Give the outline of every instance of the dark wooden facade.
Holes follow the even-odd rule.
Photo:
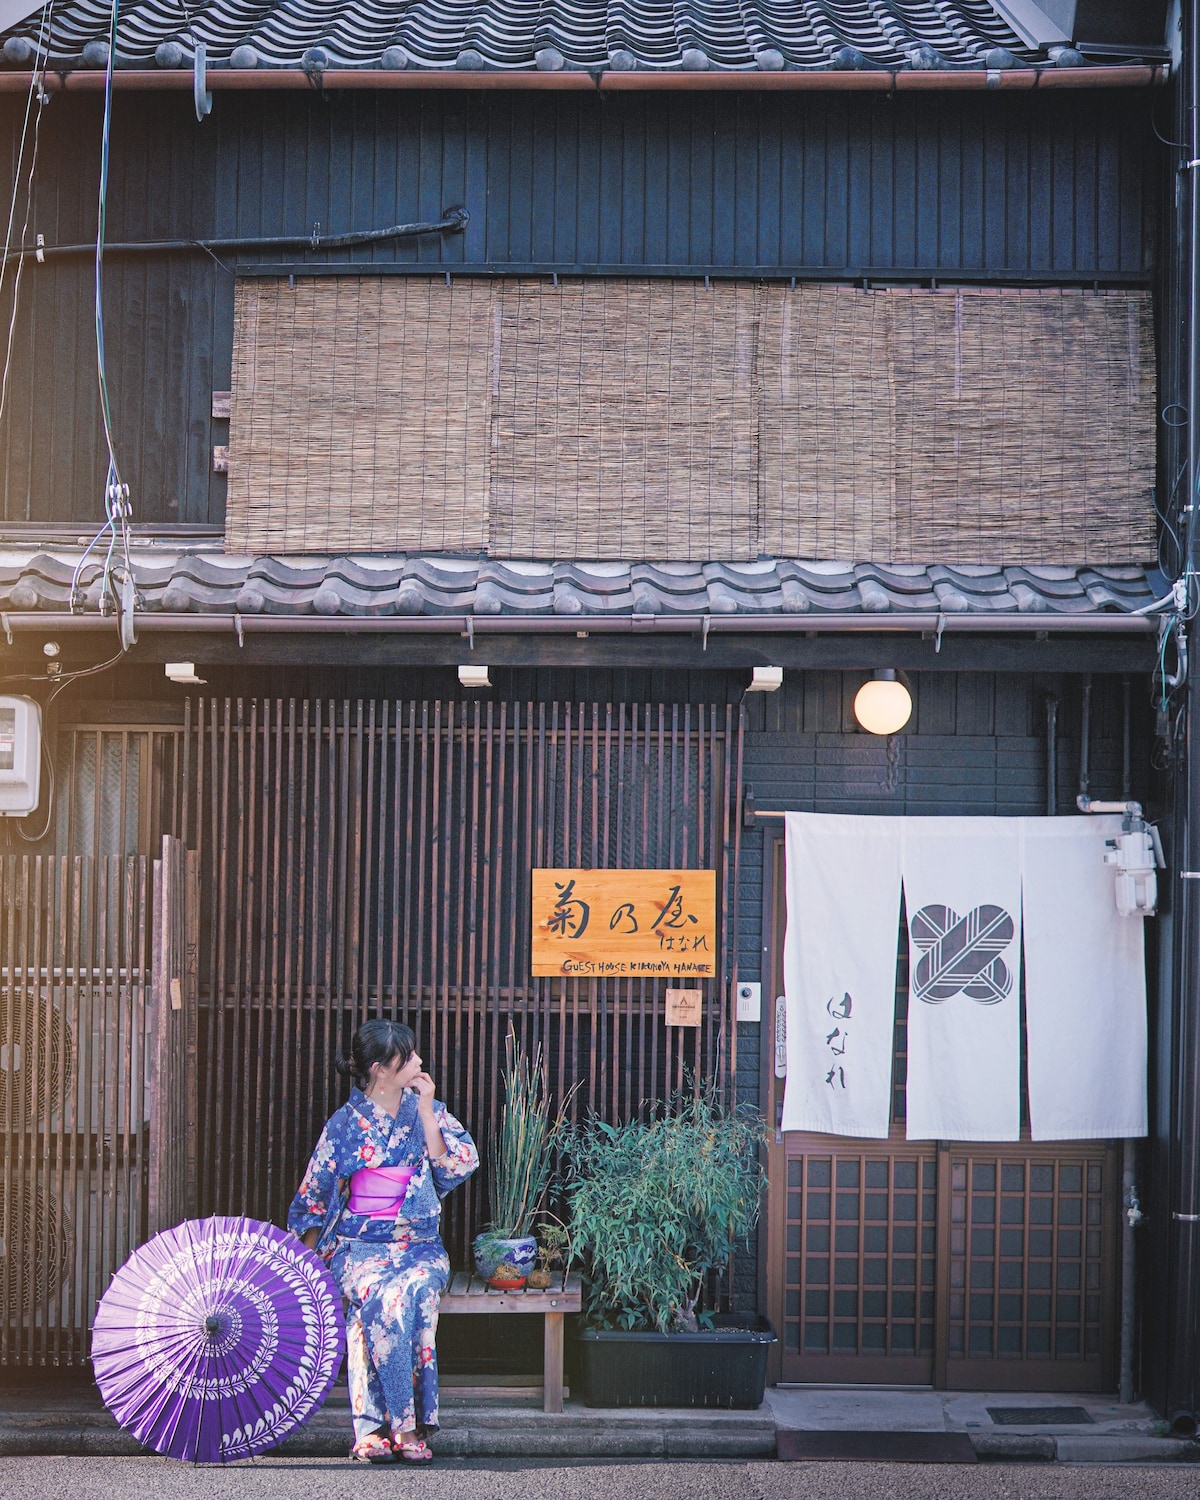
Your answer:
[[[495,1058],[509,1017],[550,1051],[556,1088],[584,1080],[580,1101],[615,1115],[679,1082],[685,1064],[718,1071],[747,1099],[772,1107],[768,1027],[730,1025],[732,981],[762,980],[767,1017],[779,931],[766,902],[773,825],[742,817],[745,806],[851,812],[1039,814],[1047,810],[1046,697],[1059,700],[1056,812],[1072,810],[1084,660],[1069,643],[950,638],[935,663],[929,641],[897,640],[892,659],[916,672],[912,724],[886,743],[857,733],[849,705],[862,678],[859,643],[776,639],[788,682],[777,696],[742,699],[748,673],[735,648],[640,641],[630,667],[607,669],[594,641],[511,647],[511,660],[486,700],[458,692],[445,644],[383,642],[294,638],[270,667],[231,636],[197,647],[194,636],[144,645],[142,654],[208,660],[205,706],[163,686],[160,668],[131,664],[62,700],[58,819],[45,853],[150,857],[165,832],[200,849],[198,1174],[203,1207],[279,1214],[332,1089],[328,1055],[357,1018],[383,1008],[416,1020],[449,1100],[482,1135],[496,1102]],[[789,95],[221,94],[211,119],[197,125],[186,97],[117,96],[109,239],[128,241],[366,229],[468,207],[467,231],[336,256],[111,255],[105,274],[110,375],[117,433],[138,523],[220,533],[226,485],[211,463],[228,425],[212,416],[212,392],[229,389],[235,275],[355,268],[378,273],[736,276],[933,283],[1155,285],[1159,191],[1147,94],[1082,90],[1064,94]],[[619,846],[625,863],[711,860],[721,870],[727,941],[704,1032],[683,1044],[664,1027],[661,987],[531,982],[519,972],[525,867],[537,856],[604,863]],[[102,479],[91,324],[92,270],[87,256],[24,269],[1,451],[5,528],[82,531],[99,516]],[[95,161],[78,143],[99,137],[99,102],[61,94],[45,118],[35,226],[50,244],[86,243],[94,231]],[[1133,650],[1131,776],[1123,774],[1121,677],[1098,678],[1092,734],[1092,790],[1151,796],[1145,659]],[[803,1316],[787,1299],[813,1289],[787,1280],[788,1194],[796,1164],[777,1146],[759,1264],[742,1256],[730,1294],[743,1306],[775,1304],[786,1338]],[[928,1229],[985,1183],[988,1165],[931,1152],[914,1169],[947,1180]],[[1096,1331],[1097,1384],[1112,1383],[1112,1187],[1103,1177],[1105,1256]],[[915,1311],[914,1356],[950,1360],[950,1290],[934,1274],[945,1315]],[[844,1378],[879,1378],[860,1303]],[[456,1261],[482,1205],[479,1180],[451,1221]],[[888,1171],[892,1208],[911,1163],[900,1149]],[[15,153],[17,104],[5,99],[0,128]],[[423,840],[437,873],[410,868]],[[986,1361],[975,1383],[1005,1384]],[[860,1189],[879,1166],[862,1158]]]
[[[509,93],[221,93],[211,118],[198,125],[186,95],[117,94],[107,236],[111,242],[324,233],[435,219],[458,203],[472,214],[466,232],[331,253],[222,254],[110,255],[105,272],[108,358],[117,441],[138,524],[222,527],[226,479],[212,470],[212,446],[227,442],[227,423],[212,417],[212,392],[229,390],[236,272],[357,267],[371,272],[724,275],[1052,285],[1147,283],[1153,271],[1158,186],[1152,165],[1151,95],[1101,89],[1042,95],[705,94],[584,97]],[[100,517],[103,478],[92,328],[93,275],[86,243],[95,236],[96,156],[79,143],[99,139],[99,99],[60,94],[45,110],[31,222],[49,245],[82,245],[80,257],[24,267],[6,412],[0,430],[2,523],[74,523]],[[15,94],[0,98],[0,138],[14,163],[22,106]]]

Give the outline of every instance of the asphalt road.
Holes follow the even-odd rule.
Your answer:
[[[338,1460],[272,1459],[268,1457],[223,1469],[196,1469],[166,1460],[138,1458],[0,1458],[0,1496],[34,1500],[256,1500],[347,1500],[348,1496],[397,1500],[666,1500],[936,1500],[1195,1500],[1200,1490],[1200,1466],[1111,1467],[1046,1464],[966,1466],[748,1462],[545,1464],[507,1460],[485,1461],[443,1460],[426,1469],[371,1467]]]

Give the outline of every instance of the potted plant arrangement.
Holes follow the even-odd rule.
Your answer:
[[[537,1254],[537,1240],[531,1231],[550,1181],[553,1148],[565,1124],[566,1101],[552,1117],[539,1047],[530,1059],[511,1027],[505,1041],[504,1102],[488,1145],[489,1172],[488,1189],[490,1219],[484,1231],[474,1240],[473,1251],[477,1273],[496,1288],[516,1291],[524,1286]]]
[[[527,1284],[531,1288],[542,1290],[550,1287],[556,1270],[565,1275],[574,1259],[569,1227],[555,1215],[544,1209],[539,1216],[537,1231],[538,1244],[536,1254],[537,1265],[529,1273]]]
[[[748,1108],[721,1106],[713,1087],[699,1087],[643,1117],[613,1125],[593,1117],[567,1134],[564,1145],[568,1166],[566,1192],[574,1250],[584,1263],[586,1284],[585,1327],[579,1334],[586,1401],[591,1406],[710,1406],[754,1408],[763,1400],[767,1346],[777,1341],[769,1321],[756,1316],[716,1315],[701,1307],[709,1275],[726,1270],[736,1244],[748,1236],[757,1222],[764,1179],[757,1149],[766,1137],[762,1117]]]

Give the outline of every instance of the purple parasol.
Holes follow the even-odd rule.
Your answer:
[[[346,1337],[340,1291],[324,1264],[298,1240],[267,1223],[241,1216],[187,1221],[140,1246],[115,1275],[99,1306],[93,1332],[92,1358],[96,1380],[106,1405],[120,1424],[141,1442],[165,1455],[200,1462],[232,1462],[272,1448],[321,1407],[339,1368]]]

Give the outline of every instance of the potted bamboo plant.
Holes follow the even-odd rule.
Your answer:
[[[540,1045],[530,1058],[511,1027],[505,1040],[504,1102],[489,1141],[488,1162],[489,1223],[474,1242],[473,1251],[477,1273],[496,1287],[514,1291],[524,1285],[536,1258],[537,1242],[532,1230],[550,1180],[554,1145],[564,1125],[567,1100],[554,1115],[546,1088]]]
[[[572,1239],[585,1269],[587,1326],[580,1333],[585,1399],[590,1406],[636,1405],[757,1407],[763,1399],[767,1346],[776,1340],[769,1321],[756,1316],[718,1315],[703,1306],[711,1275],[725,1271],[737,1243],[746,1239],[757,1223],[764,1178],[757,1151],[766,1136],[761,1116],[746,1107],[723,1107],[712,1087],[698,1087],[658,1109],[616,1125],[592,1118],[567,1134],[564,1147],[568,1165],[566,1191]]]

